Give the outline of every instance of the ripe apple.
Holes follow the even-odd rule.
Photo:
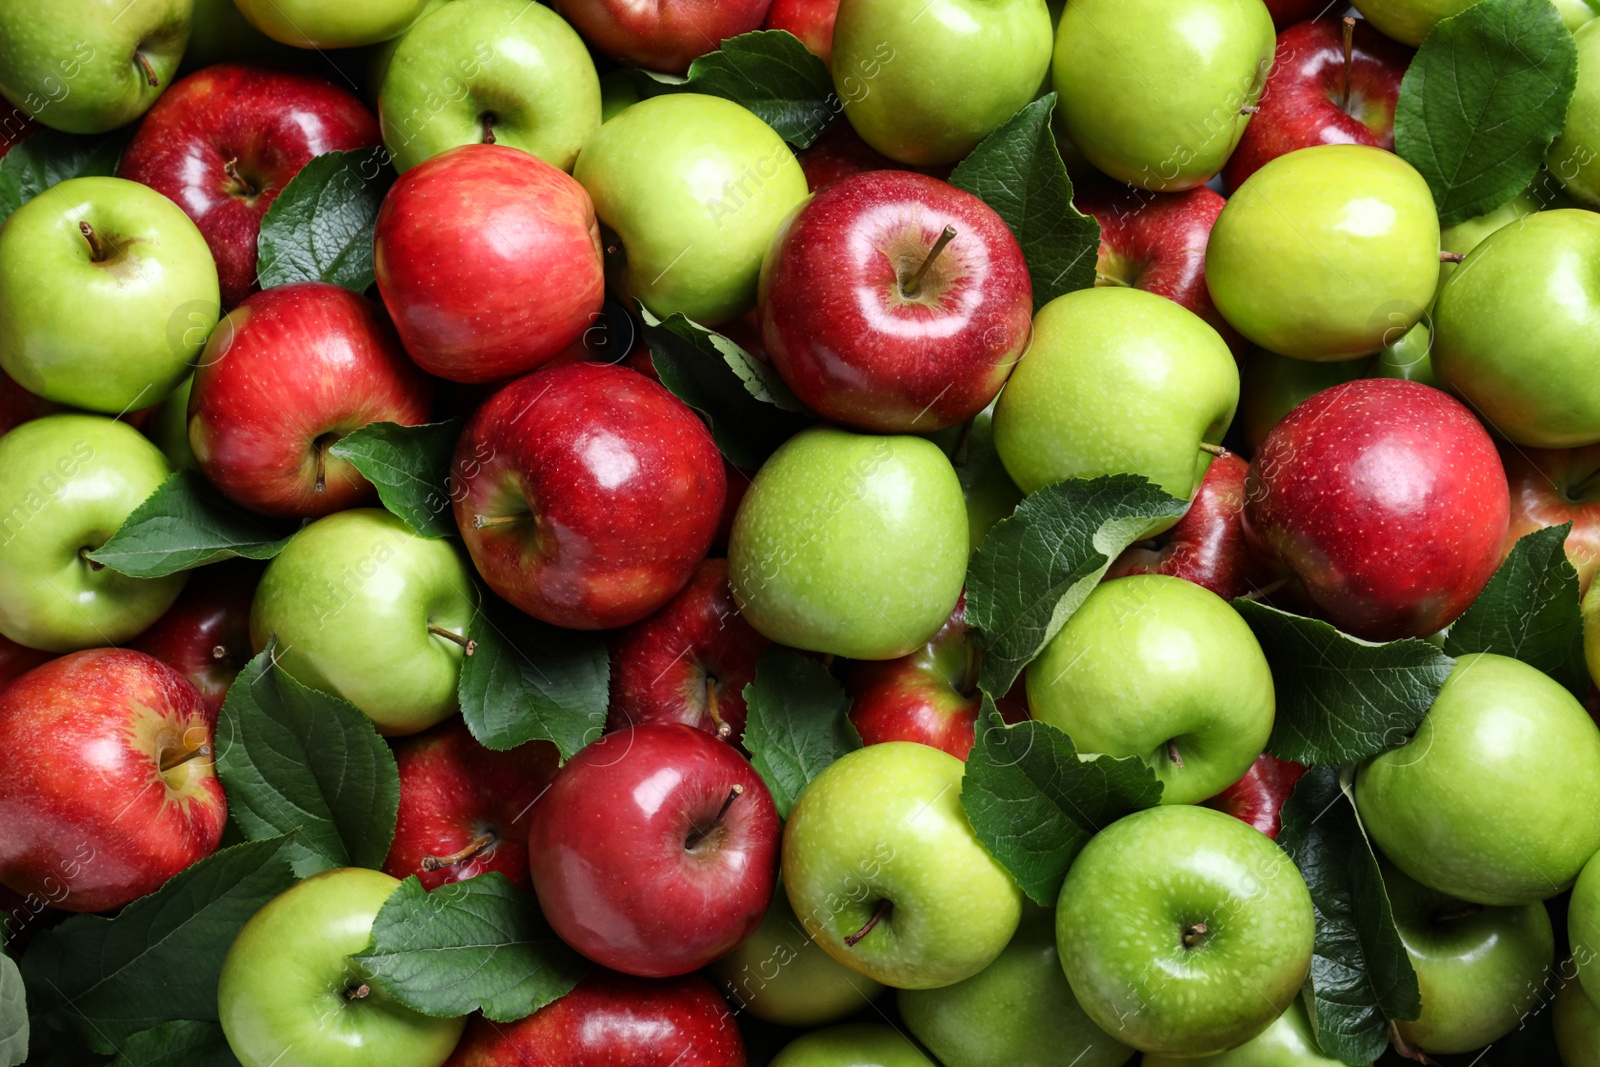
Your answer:
[[[722,41],[760,28],[772,0],[676,0],[641,4],[627,0],[556,0],[555,6],[595,47],[623,65],[641,67],[668,74],[685,74],[694,59],[720,47]]]
[[[259,564],[239,559],[205,569],[204,579],[191,582],[170,609],[130,645],[176,669],[195,686],[212,715],[219,712],[232,682],[254,654],[248,629],[252,601],[260,573]]]
[[[1591,21],[1600,16],[1600,10],[1592,0],[1553,0],[1568,29],[1574,32]]]
[[[1295,785],[1307,769],[1304,765],[1280,759],[1264,751],[1239,780],[1220,793],[1204,802],[1206,806],[1224,812],[1254,827],[1276,841],[1281,829],[1281,809],[1293,793]]]
[[[1553,1016],[1556,1042],[1565,1067],[1600,1067],[1600,1012],[1577,982],[1567,982],[1555,997]]]
[[[762,267],[759,294],[762,336],[773,365],[803,403],[830,421],[863,430],[890,433],[930,432],[965,422],[990,405],[1026,347],[1032,330],[1032,286],[1021,248],[1003,219],[977,197],[931,177],[901,171],[878,171],[843,179],[817,194],[780,226]]]
[[[149,422],[144,428],[144,433],[161,451],[173,470],[200,470],[188,438],[188,404],[192,393],[193,375],[182,382],[167,399],[153,409]],[[0,393],[4,384],[0,383]]]
[[[1554,207],[1578,207],[1576,203],[1559,190],[1552,193],[1538,187],[1537,183],[1494,210],[1441,229],[1441,250],[1464,257],[1494,233],[1539,211]],[[1458,268],[1458,263],[1442,259],[1440,265],[1440,287]]]
[[[769,1067],[919,1067],[934,1067],[933,1063],[896,1027],[874,1023],[855,1023],[840,1025],[805,1033],[791,1041],[770,1061]]]
[[[979,648],[965,620],[964,595],[941,628],[921,647],[900,659],[858,662],[847,677],[847,687],[852,700],[849,717],[865,745],[894,741],[914,741],[937,748],[965,761],[974,742],[981,697],[977,690]]]
[[[1560,450],[1531,449],[1502,444],[1499,450],[1510,488],[1511,518],[1504,547],[1507,555],[1519,538],[1541,528],[1572,522],[1573,526],[1565,541],[1565,555],[1578,572],[1581,593],[1587,591],[1600,564],[1600,445]]]
[[[290,887],[257,912],[238,933],[225,958],[218,988],[218,1015],[230,1049],[244,1067],[353,1067],[378,1063],[390,1067],[441,1067],[463,1033],[465,1018],[429,1018],[400,1005],[381,988],[368,984],[360,966],[348,957],[367,948],[374,919],[399,882],[385,874],[359,867],[327,870]]]
[[[771,797],[759,774],[732,747],[683,722],[638,726],[606,735],[571,758],[531,810],[528,846],[534,887],[545,919],[565,942],[602,966],[645,977],[685,975],[728,953],[758,928],[772,895],[777,874],[779,819]]]
[[[585,363],[554,368],[519,379],[492,396],[470,419],[458,443],[454,461],[454,515],[478,572],[497,594],[540,620],[571,629],[607,629],[639,621],[666,603],[689,581],[714,537],[726,487],[722,461],[708,430],[692,410],[654,381],[624,367]]]
[[[1432,343],[1432,332],[1426,319],[1413,326],[1385,348],[1367,364],[1366,370],[1369,377],[1384,377],[1412,381],[1439,388],[1437,377],[1433,371],[1431,359]]]
[[[1362,360],[1318,362],[1281,356],[1257,347],[1247,357],[1241,379],[1239,418],[1246,443],[1252,451],[1258,450],[1270,431],[1296,406],[1310,397],[1328,388],[1369,375],[1370,363]],[[1420,323],[1413,329],[1426,329]]]
[[[272,39],[298,48],[322,50],[361,47],[387,41],[406,32],[428,8],[430,0],[365,0],[358,4],[329,3],[325,0],[234,0],[252,26]]]
[[[773,0],[761,29],[789,31],[826,64],[831,63],[832,41],[840,0]]]
[[[809,147],[797,155],[811,192],[817,192],[835,181],[857,174],[882,170],[907,170],[941,179],[947,178],[952,169],[949,165],[919,167],[900,163],[885,156],[865,142],[848,121],[833,121]]]
[[[1172,1057],[1147,1053],[1140,1061],[1140,1067],[1282,1067],[1343,1067],[1343,1061],[1322,1053],[1303,1002],[1297,998],[1279,1018],[1257,1036],[1231,1050],[1197,1060],[1186,1057]]]
[[[970,550],[976,553],[995,524],[1011,515],[1024,496],[1006,470],[994,443],[993,416],[994,404],[971,420],[970,431],[963,430],[965,441],[958,440],[951,457],[963,490],[968,519]]]
[[[1180,1057],[1206,1056],[1232,1048],[1262,1033],[1295,1001],[1310,966],[1315,922],[1309,891],[1289,856],[1266,837],[1230,816],[1202,807],[1165,805],[1126,816],[1090,839],[1069,869],[1056,912],[1056,935],[1063,968],[1081,1007],[1102,1028],[1142,1051]]]
[[[1574,960],[1578,961],[1578,976],[1591,999],[1593,991],[1600,987],[1600,968],[1594,965],[1600,958],[1600,864],[1588,862],[1574,885],[1567,913],[1568,937]]]
[[[1281,31],[1292,25],[1324,14],[1333,9],[1330,0],[1264,0],[1265,5],[1272,16],[1276,27]]]
[[[345,435],[375,421],[417,426],[430,420],[431,382],[408,360],[379,304],[328,282],[301,282],[256,293],[227,315],[212,334],[196,368],[189,401],[188,433],[192,451],[202,472],[231,500],[252,510],[279,517],[315,518],[374,500],[375,490],[350,462],[328,452]]]
[[[14,211],[0,231],[0,367],[29,392],[65,405],[115,415],[164,400],[188,374],[219,314],[218,274],[202,234],[177,205],[148,187],[119,178],[86,177],[66,180]]]
[[[1475,0],[1358,0],[1354,5],[1359,12],[1387,37],[1414,47],[1420,45],[1439,21],[1459,13],[1472,5]]]
[[[91,912],[115,909],[160,887],[166,880],[216,849],[226,820],[227,804],[212,761],[216,714],[181,674],[144,653],[119,649],[99,649],[69,654],[30,671],[0,692],[0,821],[7,829],[0,837],[0,883],[20,894],[37,896],[66,911]]]

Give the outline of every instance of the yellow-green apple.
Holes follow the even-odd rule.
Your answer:
[[[1600,16],[1600,8],[1591,0],[1553,0],[1568,29],[1575,33],[1580,28]]]
[[[993,416],[994,404],[971,420],[963,446],[959,439],[953,455],[953,462],[963,490],[968,518],[970,551],[976,553],[995,524],[1011,515],[1024,497],[1007,472],[994,444]]]
[[[919,1050],[913,1042],[895,1027],[876,1023],[854,1023],[839,1025],[803,1034],[788,1043],[770,1062],[769,1067],[934,1067],[932,1061]]]
[[[1257,347],[1247,355],[1241,377],[1239,418],[1245,441],[1252,451],[1259,449],[1270,431],[1298,404],[1323,390],[1367,375],[1370,366],[1364,361],[1317,362],[1281,356]]]
[[[1441,250],[1454,254],[1440,263],[1440,287],[1444,284],[1459,265],[1454,256],[1464,257],[1495,232],[1532,214],[1550,207],[1577,207],[1570,198],[1558,193],[1563,203],[1545,203],[1540,198],[1541,191],[1535,186],[1519,194],[1494,210],[1441,229]]]
[[[236,560],[207,568],[203,578],[188,584],[173,606],[129,646],[156,658],[182,673],[197,689],[213,715],[220,710],[232,682],[254,654],[248,629],[251,606],[261,569],[254,561]]]
[[[1147,1054],[1141,1058],[1140,1067],[1343,1067],[1343,1061],[1322,1053],[1303,1002],[1297,999],[1279,1018],[1257,1036],[1233,1049],[1210,1056],[1195,1058]],[[1316,0],[1320,6],[1325,0]]]
[[[1471,6],[1474,0],[1359,0],[1354,5],[1361,14],[1386,36],[1413,47],[1420,45],[1439,21],[1457,14]]]
[[[1566,557],[1578,573],[1581,593],[1586,593],[1600,564],[1600,445],[1560,450],[1531,449],[1502,444],[1499,450],[1510,488],[1511,514],[1504,550],[1508,555],[1518,539],[1539,529],[1570,522],[1574,524],[1564,543]]]
[[[1568,981],[1555,997],[1553,1016],[1554,1028],[1557,1046],[1565,1067],[1600,1067],[1600,1011],[1578,983]]]
[[[722,41],[760,28],[772,0],[658,0],[646,4],[625,0],[556,0],[554,7],[574,24],[580,33],[599,50],[624,65],[641,67],[668,74],[684,74],[694,59],[719,48]]]
[[[252,27],[274,40],[297,48],[321,50],[361,47],[390,40],[406,32],[428,8],[430,0],[366,0],[358,4],[331,4],[323,0],[234,0]]]
[[[772,0],[761,29],[789,31],[826,64],[831,63],[832,41],[840,0]]]
[[[1282,828],[1281,811],[1283,806],[1292,795],[1295,785],[1307,769],[1303,764],[1280,759],[1264,751],[1240,780],[1204,802],[1205,806],[1230,814],[1276,840]]]
[[[1577,965],[1577,976],[1591,999],[1594,992],[1600,989],[1600,966],[1595,965],[1600,958],[1600,864],[1592,861],[1586,864],[1574,885],[1567,913],[1568,937],[1573,960]]]

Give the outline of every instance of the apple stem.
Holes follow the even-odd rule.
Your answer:
[[[442,637],[459,645],[463,648],[466,656],[472,656],[476,649],[476,642],[463,636],[437,626],[429,625],[428,632],[436,636]]]
[[[513,525],[523,521],[524,516],[514,515],[491,517],[476,514],[473,519],[473,528],[478,529],[494,529]]]
[[[1095,283],[1097,287],[1131,287],[1127,281],[1121,278],[1102,272],[1097,271]]]
[[[421,871],[432,872],[459,863],[474,857],[497,840],[496,834],[485,832],[475,837],[462,849],[447,855],[425,855],[420,862]]]
[[[326,452],[324,447],[319,444],[315,447],[315,463],[316,473],[314,487],[314,492],[318,494],[324,493],[326,488]]]
[[[948,224],[930,249],[922,263],[911,277],[901,284],[901,292],[904,297],[914,297],[918,292],[922,281],[938,257],[957,235],[956,229]]]
[[[494,124],[497,118],[496,114],[491,111],[486,111],[479,117],[483,128],[482,144],[493,145],[497,143],[494,131]]]
[[[79,231],[91,248],[91,261],[96,262],[102,262],[107,258],[104,246],[93,227],[87,221],[79,221]]]
[[[707,676],[706,681],[706,704],[708,714],[716,726],[715,733],[719,739],[727,740],[732,732],[732,728],[719,714],[718,703],[716,693],[716,681],[713,677]]]
[[[150,87],[159,87],[160,83],[157,75],[152,65],[146,56],[141,52],[135,52],[134,61],[142,70]]]
[[[242,176],[238,169],[238,159],[235,157],[227,162],[223,168],[224,175],[234,184],[236,193],[247,198],[257,196],[260,190],[256,188],[246,179]]]
[[[889,910],[892,902],[885,898],[879,900],[872,914],[865,924],[856,932],[843,938],[846,947],[853,948],[871,932]]]
[[[1245,105],[1240,108],[1241,114],[1253,115],[1258,113],[1261,108],[1257,105]]]
[[[704,830],[696,828],[687,838],[685,844],[686,850],[692,850],[705,840],[717,827],[725,816],[732,804],[744,791],[744,786],[735,783],[731,788],[727,797],[709,827]]]
[[[1445,251],[1439,252],[1439,261],[1443,263],[1460,264],[1465,258],[1464,254]]]
[[[204,744],[174,757],[165,757],[160,761],[159,770],[164,773],[188,761],[198,757],[209,756],[213,753],[213,748],[208,744]]]
[[[1291,576],[1285,575],[1259,588],[1242,595],[1239,599],[1255,602],[1267,598],[1287,585],[1290,580]]]
[[[1169,741],[1167,751],[1169,759],[1181,770],[1184,766],[1182,758],[1175,741]]]
[[[372,993],[369,984],[363,983],[353,989],[347,989],[346,996],[347,1000],[359,1000],[367,997]]]
[[[1356,24],[1355,17],[1346,16],[1343,20],[1342,33],[1344,69],[1344,77],[1341,109],[1348,113],[1352,91],[1353,41]]]
[[[1228,455],[1228,450],[1220,445],[1202,441],[1199,445],[1199,450],[1212,456],[1219,458]]]
[[[1202,942],[1210,931],[1205,922],[1197,922],[1186,927],[1182,934],[1182,942],[1185,948],[1194,948]]]

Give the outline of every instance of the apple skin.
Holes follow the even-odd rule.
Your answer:
[[[669,977],[694,971],[729,952],[758,928],[775,888],[780,820],[768,790],[751,765],[731,747],[685,723],[643,725],[609,734],[580,751],[564,766],[531,811],[528,844],[533,882],[544,917],[563,941],[602,966],[643,977]]]
[[[889,433],[929,432],[967,422],[992,402],[1029,342],[1032,329],[1032,285],[1022,250],[1004,221],[978,197],[931,177],[901,171],[876,171],[838,181],[813,197],[779,228],[763,263],[758,298],[763,340],[775,368],[804,404],[831,422],[866,431]],[[908,288],[946,231],[955,231],[911,293]]]
[[[195,371],[188,407],[188,439],[199,468],[230,500],[258,513],[287,518],[315,518],[374,501],[377,492],[349,461],[327,453],[345,435],[375,421],[417,426],[430,421],[431,382],[409,361],[379,304],[329,282],[301,282],[256,293],[227,315],[212,334]]]
[[[191,582],[170,609],[129,646],[152,656],[179,671],[195,686],[212,715],[219,712],[232,682],[254,654],[249,634],[249,617],[261,567],[252,561],[236,560],[207,568],[203,579]]]
[[[529,1016],[508,1025],[473,1016],[447,1067],[627,1067],[746,1067],[743,1041],[723,999],[706,979],[698,974],[654,981],[595,970],[581,980],[571,992]]]
[[[933,1063],[902,1033],[892,1026],[873,1023],[856,1023],[835,1026],[803,1034],[790,1042],[770,1062],[769,1067],[934,1067]]]
[[[1600,966],[1596,966],[1596,960],[1600,958],[1600,865],[1592,861],[1585,865],[1574,886],[1567,912],[1568,936],[1572,957],[1576,964],[1579,981],[1591,1001],[1595,990],[1600,988]]]
[[[782,445],[758,471],[737,513],[729,544],[729,584],[748,624],[773,641],[804,650],[868,660],[894,659],[912,653],[942,627],[962,592],[968,555],[967,521],[960,483],[942,451],[919,436],[876,437],[821,426],[806,429]]]
[[[1330,7],[1329,0],[1263,0],[1266,6],[1280,32],[1288,27],[1325,13]]]
[[[689,581],[715,536],[726,488],[724,466],[709,431],[692,410],[658,384],[625,367],[584,363],[554,368],[519,379],[493,396],[467,423],[454,457],[454,515],[477,570],[496,593],[536,619],[572,629],[608,629],[639,621],[665,604]]]
[[[1278,758],[1264,751],[1240,780],[1204,802],[1206,806],[1233,816],[1276,840],[1281,830],[1281,809],[1293,793],[1295,785],[1308,769],[1304,765]]]
[[[118,163],[118,176],[149,186],[177,204],[196,223],[216,262],[223,309],[232,308],[257,288],[257,248],[262,219],[283,187],[314,157],[332,151],[351,151],[379,144],[376,120],[354,95],[318,77],[244,64],[227,63],[209,67],[176,83],[146,115]]]
[[[180,673],[141,652],[120,649],[97,649],[70,654],[40,666],[0,691],[0,821],[8,828],[0,843],[0,883],[19,894],[35,895],[66,911],[91,912],[115,909],[158,888],[172,876],[217,849],[228,807],[211,758],[216,715]],[[161,764],[198,749],[198,755],[161,771]]]
[[[178,206],[148,187],[119,178],[85,177],[66,180],[14,211],[0,231],[0,367],[29,392],[69,406],[114,415],[160,402],[183,381],[217,320],[220,306],[217,271],[202,234]]]
[[[947,753],[914,742],[889,742],[861,748],[836,760],[807,785],[792,808],[783,833],[783,884],[793,910],[813,939],[835,959],[878,982],[898,988],[926,989],[949,985],[980,972],[997,958],[1014,935],[1021,913],[1022,891],[976,839],[958,799],[965,764]],[[859,934],[877,914],[878,922],[851,947],[845,939]]]
[[[92,415],[60,414],[33,420],[0,437],[0,589],[0,634],[27,647],[61,653],[130,640],[166,613],[183,588],[186,573],[153,579],[130,578],[87,559],[83,549],[99,549],[170,473],[163,456],[149,441],[123,423]]]
[[[374,236],[374,261],[378,288],[407,352],[424,371],[453,381],[479,383],[511,378],[546,364],[578,340],[600,312],[604,299],[604,270],[594,207],[585,191],[565,172],[527,153],[500,145],[474,144],[451,149],[406,172],[389,191],[377,217]]]
[[[236,0],[237,6],[253,27],[273,40],[302,49],[326,50],[359,47],[387,41],[406,32],[427,9],[430,0],[366,0],[362,3],[348,5],[330,4],[323,0]]]
[[[1303,1002],[1297,999],[1283,1014],[1264,1031],[1244,1044],[1228,1051],[1202,1058],[1170,1057],[1152,1053],[1142,1057],[1139,1067],[1344,1067],[1343,1061],[1322,1054]]]
[[[694,59],[716,49],[725,40],[760,28],[772,0],[653,0],[644,4],[625,0],[555,0],[555,9],[598,49],[625,66],[634,66],[669,74],[685,74]]]
[[[900,659],[856,663],[847,677],[847,689],[852,701],[848,716],[866,746],[891,741],[916,741],[965,760],[973,744],[982,699],[977,690],[979,647],[965,620],[964,595],[942,627],[921,647]]]
[[[809,50],[826,64],[831,64],[832,41],[840,0],[773,0],[761,28],[771,30],[786,30],[798,38]]]
[[[1553,0],[1568,29],[1574,32],[1591,21],[1600,16],[1600,11],[1591,0]]]
[[[1565,1067],[1600,1067],[1600,1011],[1576,982],[1568,982],[1563,986],[1555,999],[1553,1017],[1557,1045]]]
[[[586,140],[600,127],[601,93],[598,75],[583,41],[567,22],[547,7],[520,0],[455,0],[430,13],[401,39],[386,68],[379,95],[384,140],[395,165],[402,172],[459,144],[495,143],[526,151],[562,170],[569,172]],[[451,86],[443,97],[437,92],[440,85]]]
[[[1419,383],[1388,379],[1362,379],[1326,389],[1297,406],[1270,432],[1253,459],[1243,515],[1245,533],[1258,550],[1289,567],[1323,616],[1344,632],[1373,641],[1429,636],[1455,620],[1477,597],[1500,563],[1509,517],[1509,487],[1492,440],[1467,408],[1444,393]],[[1453,521],[1441,530],[1437,518],[1448,513]]]
[[[1564,546],[1568,560],[1578,572],[1581,594],[1587,592],[1600,565],[1600,476],[1600,445],[1566,450],[1530,449],[1501,444],[1500,453],[1510,487],[1511,519],[1505,542],[1507,556],[1519,538],[1542,528],[1573,522]]]
[[[1476,904],[1512,906],[1548,899],[1571,885],[1588,858],[1600,849],[1600,732],[1581,705],[1558,683],[1531,666],[1494,654],[1461,656],[1412,740],[1367,762],[1356,773],[1354,798],[1371,840],[1406,874],[1431,888]]]
[[[1064,971],[1083,1010],[1104,1029],[1142,1051],[1186,1058],[1228,1050],[1260,1034],[1294,1003],[1311,963],[1315,920],[1309,892],[1289,856],[1265,836],[1229,816],[1201,807],[1165,805],[1126,816],[1090,839],[1069,869],[1056,912],[1056,936]]]
[[[1241,394],[1239,417],[1246,441],[1252,452],[1259,449],[1270,431],[1298,404],[1327,388],[1368,376],[1369,365],[1362,361],[1316,362],[1282,356],[1257,347],[1247,357],[1241,379]]]
[[[979,549],[990,531],[999,521],[1012,515],[1025,496],[1006,471],[994,442],[992,405],[972,419],[963,454],[959,439],[953,451],[953,460],[964,494],[968,519],[970,551],[974,553]]]
[[[438,1067],[446,1061],[461,1035],[466,1019],[429,1019],[395,1002],[381,987],[368,986],[360,965],[347,957],[368,948],[373,920],[400,882],[381,872],[358,868],[340,868],[321,872],[287,889],[257,912],[238,933],[224,960],[218,990],[218,1015],[230,1048],[244,1067],[330,1067],[337,1064],[383,1064],[389,1067]]]
[[[908,170],[944,180],[953,169],[948,165],[924,167],[918,167],[900,163],[885,156],[867,144],[848,121],[831,123],[809,147],[800,151],[797,158],[801,165],[810,190],[815,193],[834,182],[857,174],[883,170]]]
[[[1437,23],[1444,18],[1456,15],[1472,5],[1475,0],[1360,0],[1353,6],[1385,36],[1413,47],[1419,46]]]

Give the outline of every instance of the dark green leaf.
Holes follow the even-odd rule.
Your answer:
[[[1283,809],[1279,843],[1291,855],[1306,881],[1314,905],[1316,928],[1308,1001],[1321,1050],[1350,1064],[1370,1064],[1388,1048],[1388,1019],[1415,1020],[1422,1009],[1417,978],[1397,931],[1377,860],[1335,768],[1314,766],[1302,777]]]
[[[330,152],[312,159],[281,191],[263,219],[258,242],[258,275],[262,288],[306,281],[325,281],[361,293],[374,283],[373,230],[377,212],[394,176],[380,149],[363,149],[346,152]]]
[[[294,882],[291,838],[282,837],[236,845],[223,849],[177,874],[153,894],[130,903],[114,919],[82,914],[38,934],[22,961],[22,973],[39,1007],[65,1020],[97,1051],[110,1055],[129,1036],[173,1020],[217,1020],[216,990],[225,955],[239,929],[259,909]]]
[[[1254,632],[1271,667],[1276,693],[1276,722],[1267,748],[1278,757],[1300,763],[1334,765],[1359,761],[1404,743],[1417,728],[1453,667],[1452,659],[1435,646],[1418,638],[1375,644],[1342,633],[1326,622],[1306,618],[1241,598],[1232,602]]]
[[[385,507],[404,521],[413,532],[424,537],[437,538],[456,534],[448,484],[453,452],[462,425],[459,418],[443,422],[417,426],[403,426],[388,422],[371,423],[345,436],[329,449],[329,454],[347,460],[375,487]]]
[[[1053,907],[1072,861],[1085,843],[1106,825],[1126,815],[1159,804],[1163,786],[1138,757],[1081,759],[1068,735],[1046,723],[1031,719],[1009,727],[1001,720],[991,698],[985,695],[976,742],[968,757],[961,792],[961,803],[978,839],[1012,875],[1029,897],[1042,906]]]
[[[307,688],[273,665],[271,645],[246,666],[228,692],[217,727],[217,771],[227,793],[231,817],[248,839],[259,839],[298,830],[294,851],[295,871],[301,878],[335,866],[380,867],[389,850],[398,811],[399,783],[394,757],[370,719],[345,700]]]
[[[29,1019],[22,977],[15,963],[8,957],[0,954],[0,1067],[16,1067],[28,1058],[29,1042]]]
[[[799,150],[812,144],[839,112],[832,77],[826,65],[788,31],[771,30],[746,33],[723,42],[720,48],[694,60],[682,89],[723,97],[744,106],[772,127],[784,140]]]
[[[263,560],[275,557],[287,543],[290,533],[231,503],[196,471],[181,470],[174,473],[131,514],[109,541],[90,554],[90,558],[126,575],[139,578],[161,577],[235,557]]]
[[[565,995],[585,973],[589,964],[548,931],[532,895],[515,887],[501,874],[491,873],[426,891],[414,876],[404,880],[377,916],[368,949],[353,957],[370,974],[370,981],[388,991],[398,1002],[425,1015],[454,1019],[478,1010],[495,1022],[514,1022]]]
[[[742,740],[754,766],[767,785],[781,817],[786,817],[803,788],[820,772],[844,754],[861,747],[861,738],[848,718],[850,700],[822,662],[791,649],[775,647],[763,654],[754,680],[743,691],[749,712]]]
[[[0,221],[44,190],[67,179],[88,176],[109,176],[114,174],[124,139],[116,136],[85,137],[48,129],[39,129],[9,151],[0,162]]]
[[[1552,140],[1561,132],[1576,80],[1577,48],[1559,13],[1548,0],[1481,0],[1459,14],[1439,22],[1412,61],[1403,80],[1395,117],[1396,151],[1423,175],[1434,195],[1441,223],[1448,226],[1493,210],[1527,187],[1532,181]]]
[[[1035,310],[1064,293],[1094,287],[1101,231],[1097,221],[1078,212],[1072,203],[1073,189],[1051,129],[1051,114],[1057,97],[1052,92],[1025,107],[982,142],[951,173],[950,183],[983,199],[1004,220],[1021,245],[1031,276]]]
[[[233,1054],[220,1025],[216,1021],[176,1020],[133,1035],[120,1044],[117,1057],[108,1067],[238,1067],[238,1061]]]
[[[980,629],[984,650],[979,684],[990,694],[1005,694],[1020,673],[1077,610],[1113,561],[1127,546],[1145,536],[1155,520],[1180,515],[1188,506],[1137,475],[1112,475],[1089,480],[1069,480],[1046,487],[1028,496],[1011,517],[996,523],[970,564],[967,582],[967,620]]]

